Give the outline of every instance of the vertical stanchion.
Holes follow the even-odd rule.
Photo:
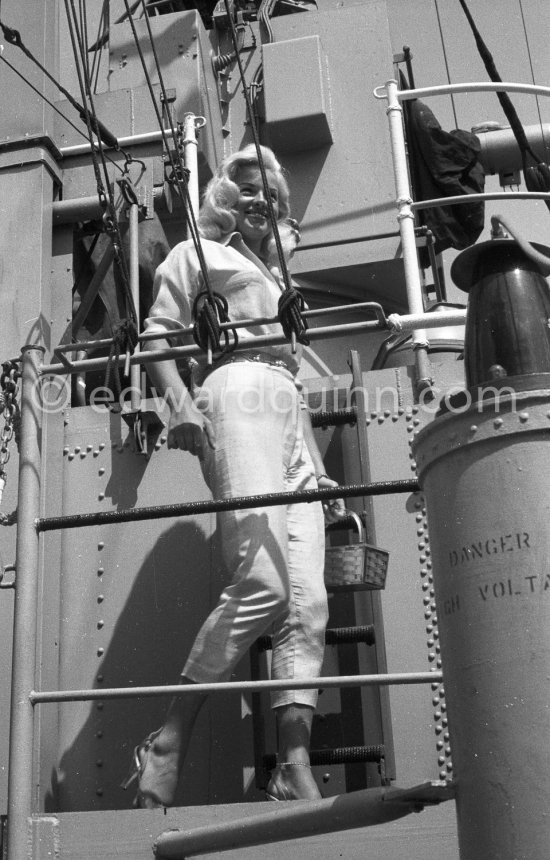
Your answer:
[[[21,427],[16,561],[16,578],[10,730],[10,744],[8,802],[8,857],[12,860],[28,860],[28,822],[33,803],[32,789],[34,714],[29,695],[35,684],[37,629],[37,579],[39,552],[39,534],[36,527],[36,521],[39,515],[41,457],[40,453],[41,401],[38,367],[44,353],[43,347],[26,346],[22,353]]]
[[[140,299],[139,290],[139,205],[136,203],[131,203],[129,209],[129,224],[130,258],[129,266],[130,272],[130,288],[133,301],[137,316],[137,324],[139,327],[139,303]],[[141,364],[132,364],[130,371],[131,395],[130,405],[133,412],[138,411],[141,405],[140,386]],[[135,348],[134,355],[139,351],[139,343]]]
[[[393,164],[396,189],[399,226],[401,237],[406,287],[409,313],[419,314],[424,312],[421,283],[418,263],[414,222],[414,213],[411,207],[412,201],[407,166],[407,160],[402,119],[402,108],[398,98],[397,82],[389,79],[386,83],[388,106],[386,112],[388,116]],[[425,329],[416,329],[412,335],[418,387],[422,390],[431,384],[427,352],[428,342]]]
[[[198,157],[198,143],[196,133],[197,129],[201,128],[205,123],[204,117],[196,117],[193,113],[188,113],[184,115],[183,132],[183,141],[184,159],[185,167],[189,170],[188,185],[189,194],[195,217],[198,217],[199,205]]]

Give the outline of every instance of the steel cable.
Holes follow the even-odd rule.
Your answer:
[[[85,110],[72,95],[48,70],[32,53],[23,42],[19,31],[4,24],[0,21],[0,26],[7,43],[19,48],[25,55],[54,85],[78,113],[81,118],[85,123],[86,114]],[[76,126],[42,93],[19,71],[2,56],[0,55],[6,64],[34,91],[75,129],[80,135],[89,141],[89,136],[86,135]],[[130,158],[119,146],[117,138],[96,117],[96,126],[93,132],[109,146],[121,152],[126,158]],[[120,171],[122,168],[109,158],[109,159]],[[96,148],[96,144],[91,140],[92,148]]]
[[[529,191],[550,191],[550,169],[547,164],[541,162],[530,146],[518,115],[507,92],[497,92],[497,96],[504,112],[509,122],[521,153],[522,165],[526,186]],[[502,83],[502,79],[496,67],[493,57],[478,30],[465,0],[459,0],[474,36],[479,53],[491,80],[496,83]],[[533,167],[527,165],[527,156],[531,157],[535,163]],[[546,207],[550,210],[550,204],[546,201]]]
[[[284,333],[292,343],[294,352],[294,339],[305,345],[310,344],[306,333],[308,325],[301,312],[304,307],[304,300],[300,293],[291,283],[287,265],[282,246],[279,231],[265,169],[258,132],[256,125],[254,113],[246,83],[244,72],[239,50],[236,30],[229,4],[229,0],[224,0],[230,27],[231,36],[235,53],[249,120],[257,155],[271,226],[276,247],[285,291],[279,301],[279,316]]]
[[[138,316],[130,286],[129,271],[123,248],[121,235],[102,142],[98,135],[98,150],[105,179],[104,186],[96,154],[93,145],[92,129],[97,118],[86,61],[86,53],[78,24],[74,0],[65,0],[65,7],[81,95],[85,108],[88,131],[92,148],[92,161],[97,184],[98,197],[104,210],[103,221],[107,233],[112,243],[114,254],[114,263],[121,277],[126,313],[126,318],[113,325],[113,341],[106,370],[105,387],[108,388],[112,374],[117,398],[121,392],[119,365],[120,352],[126,352],[127,361],[134,351],[138,341]]]
[[[124,0],[127,15],[132,31],[134,40],[157,119],[166,153],[172,169],[172,173],[183,205],[187,224],[197,254],[205,291],[205,296],[200,309],[208,316],[203,322],[198,321],[197,331],[204,334],[205,339],[196,342],[202,349],[207,342],[208,361],[212,361],[210,352],[216,348],[216,344],[220,344],[221,331],[219,327],[221,322],[230,322],[228,317],[221,319],[218,315],[223,302],[217,301],[222,298],[214,293],[211,286],[206,262],[188,188],[184,167],[176,165],[166,134],[163,118],[157,104],[151,80],[132,16],[138,4],[131,9],[128,0]],[[153,36],[144,0],[142,0],[146,24],[157,73],[175,150],[179,154],[179,148],[176,131],[168,107],[167,95]],[[233,329],[232,334],[233,338],[232,343],[226,336],[226,345],[221,352],[228,351],[239,343],[237,333]]]

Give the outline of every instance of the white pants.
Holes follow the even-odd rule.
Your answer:
[[[228,680],[234,667],[257,638],[273,626],[272,678],[283,679],[319,676],[322,664],[328,608],[323,576],[325,537],[321,502],[313,502],[222,512],[217,517],[224,561],[232,579],[199,632],[182,674],[198,683]],[[313,465],[304,441],[299,397],[292,376],[286,369],[249,361],[239,361],[217,368],[206,380],[195,401],[213,423],[217,448],[207,450],[202,470],[215,499],[317,488]],[[316,706],[317,690],[275,691],[272,696],[272,707],[295,703]]]

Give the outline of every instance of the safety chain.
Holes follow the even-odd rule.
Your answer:
[[[4,426],[0,436],[0,504],[7,478],[6,467],[10,457],[10,443],[15,436],[16,446],[19,446],[20,432],[20,411],[17,399],[19,389],[20,371],[20,363],[18,359],[13,359],[2,363],[2,372],[0,376],[0,410],[4,419]],[[0,513],[0,525],[12,525],[16,520],[16,511],[9,515]]]

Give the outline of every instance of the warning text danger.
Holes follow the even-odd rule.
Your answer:
[[[530,548],[530,534],[524,531],[507,534],[503,534],[469,543],[459,548],[451,549],[449,553],[450,568],[473,564],[476,560],[481,560],[507,553],[523,551]]]

